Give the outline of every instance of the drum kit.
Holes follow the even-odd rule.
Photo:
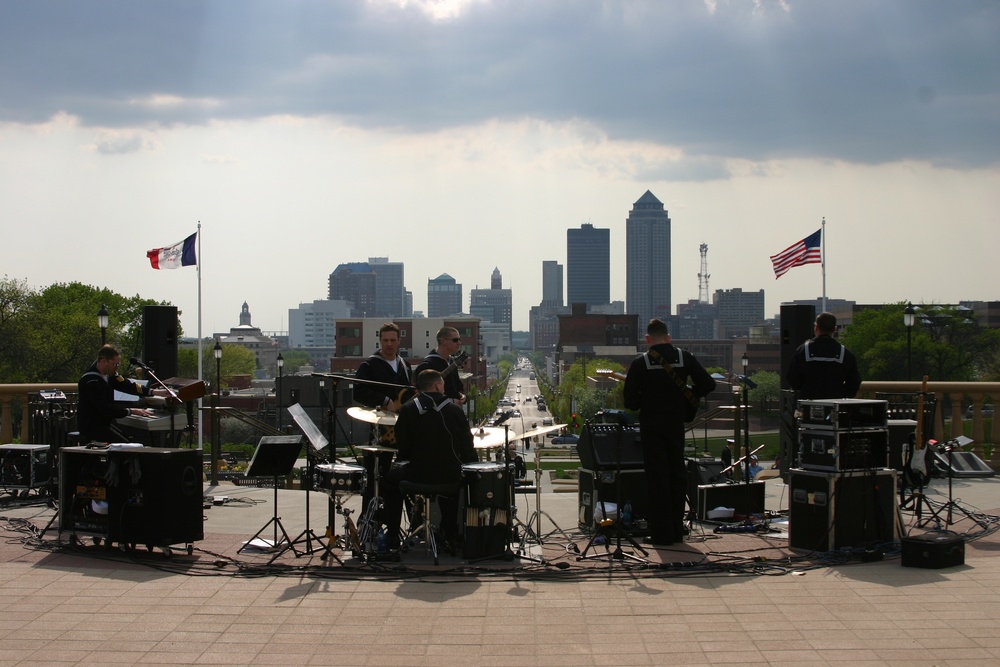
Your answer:
[[[559,429],[563,424],[532,429],[521,434],[509,433],[505,427],[471,427],[474,446],[482,461],[464,464],[461,491],[464,502],[463,520],[465,535],[463,556],[470,559],[483,559],[502,555],[508,547],[513,522],[517,522],[512,467],[503,450],[506,443],[540,436]],[[382,500],[378,486],[395,464],[396,449],[381,446],[375,440],[371,445],[360,447],[361,454],[357,463],[340,462],[316,464],[314,475],[314,487],[329,494],[338,514],[343,515],[343,535],[338,545],[364,560],[375,559],[378,552],[378,531],[381,527],[377,514]],[[390,426],[395,424],[398,415],[377,409],[351,407],[346,411],[353,419],[373,425]],[[549,516],[540,510],[538,468],[536,465],[536,510],[526,525],[522,524],[525,539],[530,535],[540,545],[541,516]],[[362,495],[366,498],[357,525],[351,518],[352,511],[344,506],[345,499],[354,495]],[[538,530],[533,530],[529,524],[537,518]],[[518,554],[522,554],[525,542],[522,538]]]

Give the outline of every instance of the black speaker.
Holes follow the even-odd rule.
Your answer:
[[[33,489],[48,484],[50,480],[50,446],[39,444],[5,444],[0,446],[0,487],[7,489]]]
[[[586,529],[594,528],[595,511],[597,519],[602,518],[598,503],[616,503],[620,512],[626,502],[631,503],[633,520],[632,534],[642,534],[646,528],[645,521],[648,515],[649,504],[644,470],[623,470],[621,474],[621,493],[619,498],[618,489],[618,480],[615,469],[596,471],[580,468],[578,482],[579,527]]]
[[[787,482],[790,469],[799,467],[798,457],[799,453],[798,426],[795,414],[797,403],[794,390],[783,388],[780,392],[779,437],[779,469],[783,480]]]
[[[642,468],[644,463],[641,441],[638,428],[632,427],[621,427],[615,424],[588,423],[583,426],[577,448],[582,468],[593,470],[615,470],[617,466],[616,453],[620,434],[621,470],[632,470]]]
[[[165,379],[177,376],[178,360],[178,309],[174,306],[143,306],[143,361],[150,366],[160,379]]]
[[[789,544],[791,548],[822,552],[874,542],[892,542],[895,534],[896,498],[895,470],[880,470],[837,473],[792,470],[790,475],[789,514]]]
[[[815,319],[816,315],[814,306],[810,305],[790,304],[782,304],[780,308],[780,343],[781,385],[782,389],[790,389],[785,378],[792,359],[798,347],[813,336]]]
[[[139,447],[117,450],[95,450],[73,447],[60,450],[60,531],[82,532],[106,538],[109,543],[164,547],[203,539],[202,488],[202,456],[198,450]]]

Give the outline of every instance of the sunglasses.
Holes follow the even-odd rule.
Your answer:
[[[453,338],[452,337],[451,342],[455,343],[459,343],[461,342],[461,338]]]

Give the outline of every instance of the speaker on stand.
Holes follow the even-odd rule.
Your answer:
[[[795,394],[787,382],[786,377],[788,369],[798,347],[813,336],[816,313],[814,305],[792,304],[783,304],[780,308],[780,364],[781,386],[779,436],[780,463],[779,468],[782,477],[787,483],[789,469],[798,467],[798,436],[794,413],[796,408]]]
[[[154,370],[157,376],[161,378],[177,377],[178,359],[178,309],[174,306],[143,306],[143,361]]]

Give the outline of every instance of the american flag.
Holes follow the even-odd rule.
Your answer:
[[[821,236],[822,228],[779,253],[770,257],[775,274],[777,279],[793,267],[813,263],[821,263],[822,259],[821,250]]]

